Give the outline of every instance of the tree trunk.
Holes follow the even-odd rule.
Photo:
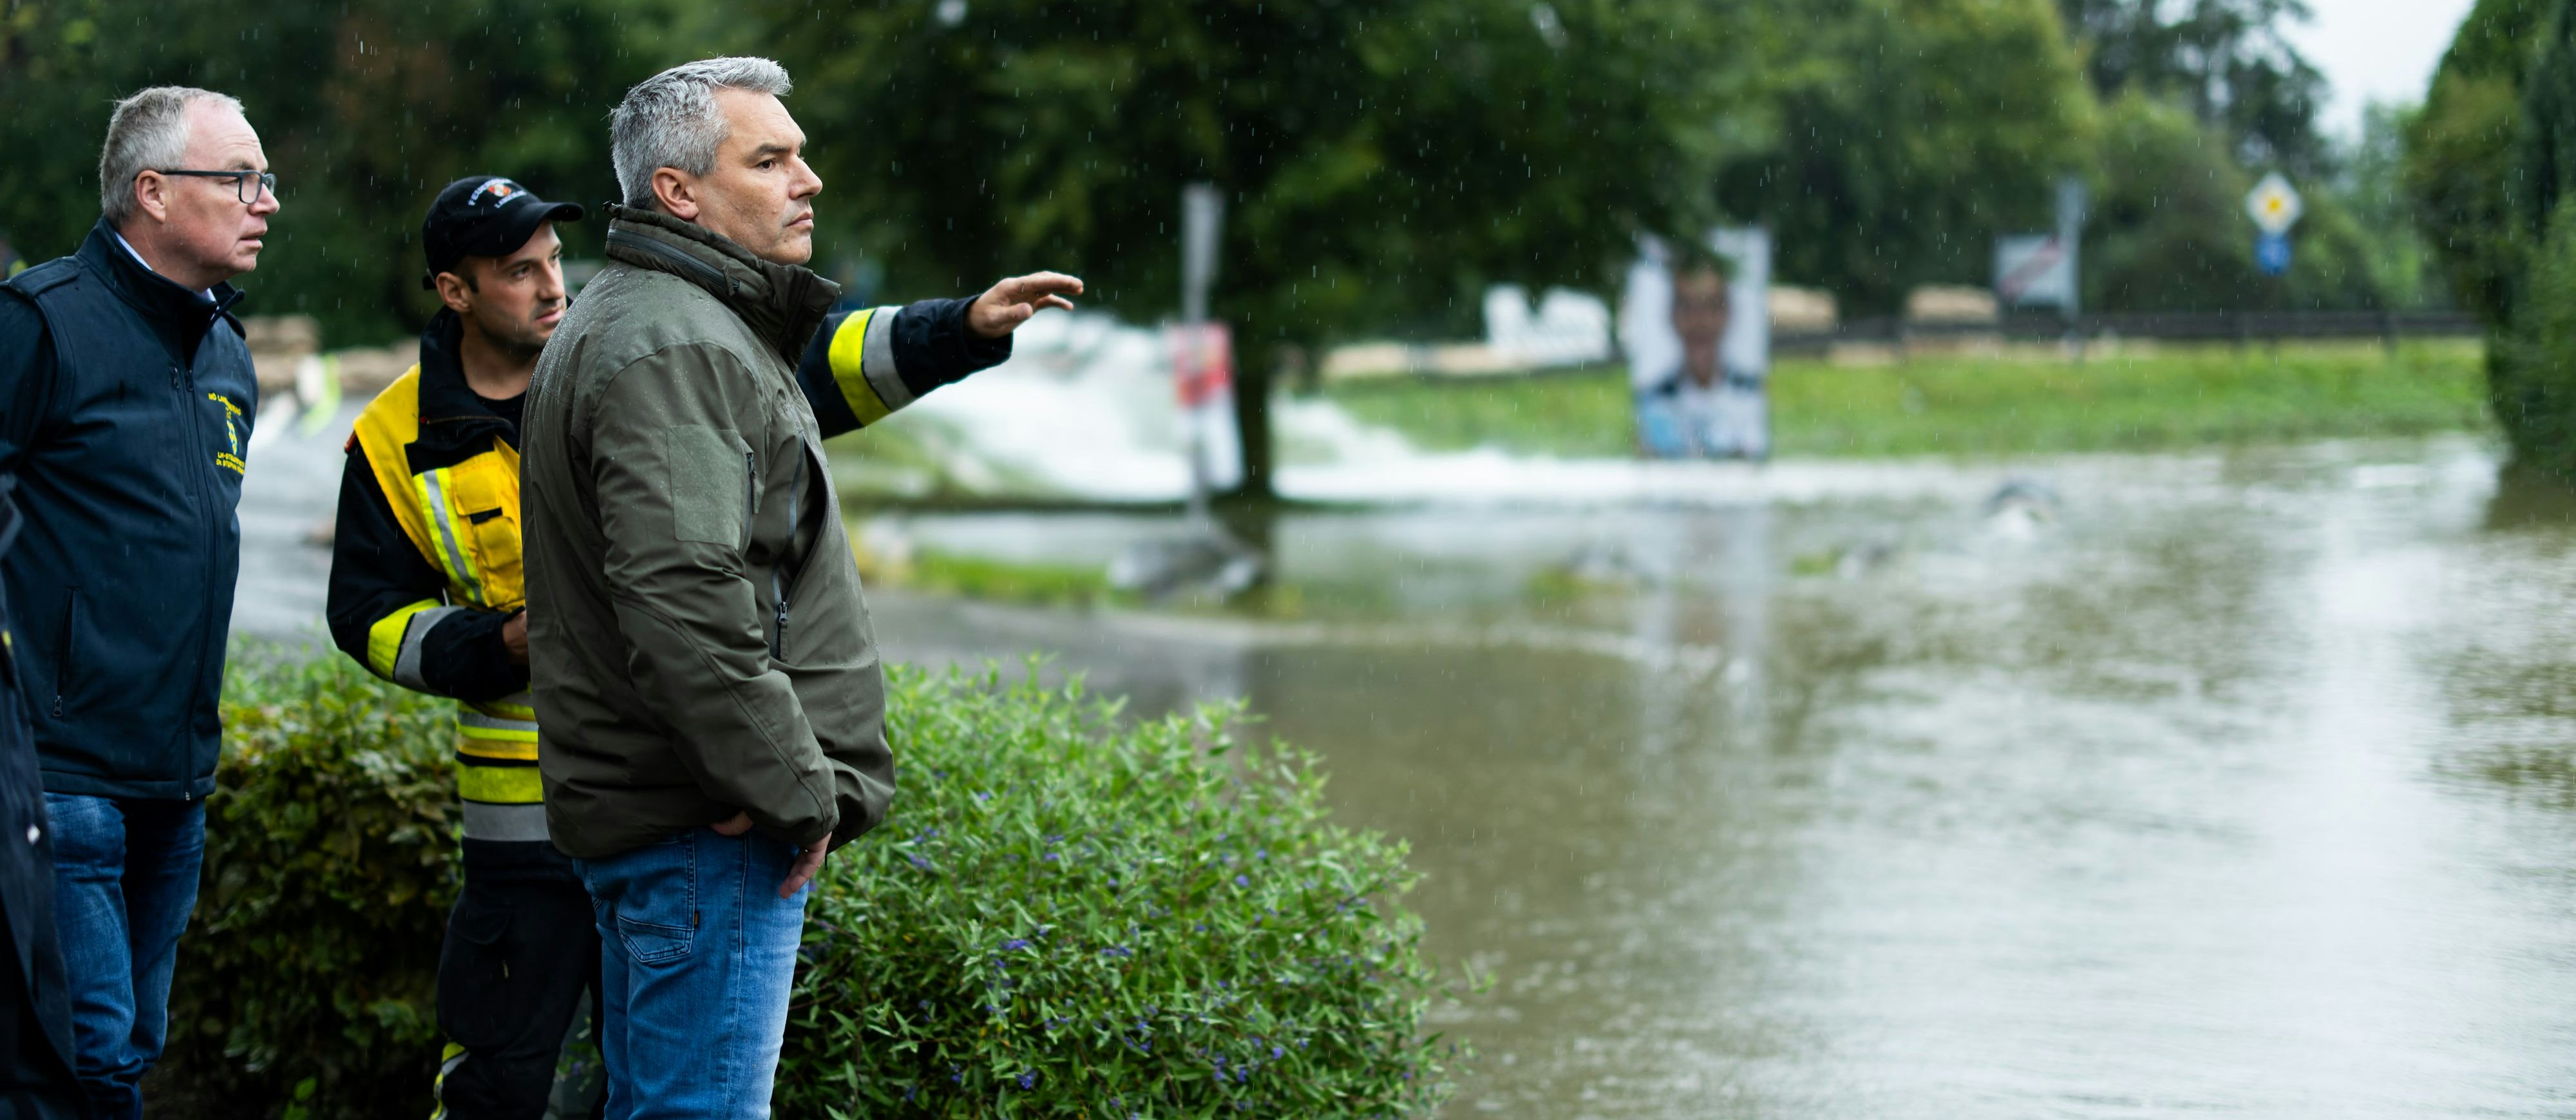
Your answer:
[[[1235,501],[1267,502],[1275,500],[1273,443],[1270,413],[1270,402],[1276,354],[1274,347],[1259,347],[1237,355],[1237,367],[1234,372],[1233,401],[1241,449],[1242,481],[1224,496]]]

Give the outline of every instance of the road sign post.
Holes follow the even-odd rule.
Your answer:
[[[1231,346],[1221,327],[1211,332],[1207,321],[1209,296],[1218,268],[1218,249],[1224,206],[1222,195],[1211,183],[1186,184],[1182,200],[1182,321],[1173,338],[1175,368],[1191,470],[1189,509],[1193,522],[1207,522],[1210,496],[1220,472],[1210,458],[1215,450],[1208,428],[1212,422],[1231,421]]]

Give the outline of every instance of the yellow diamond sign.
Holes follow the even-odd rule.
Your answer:
[[[2274,235],[2286,234],[2299,220],[2303,213],[2303,203],[2301,197],[2284,177],[2276,171],[2266,175],[2246,197],[2247,213],[2263,232]]]

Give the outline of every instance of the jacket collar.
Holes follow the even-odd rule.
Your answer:
[[[453,447],[478,451],[490,449],[486,438],[496,433],[515,447],[517,433],[507,419],[493,414],[476,395],[463,374],[460,353],[462,322],[452,311],[442,308],[425,328],[420,338],[417,401],[420,425],[418,440],[431,448],[414,450],[415,469],[426,457],[443,458],[432,450]]]
[[[610,218],[605,253],[614,260],[640,268],[672,274],[696,284],[730,308],[792,366],[800,360],[803,351],[839,296],[839,286],[807,269],[763,260],[733,241],[702,226],[655,212],[612,204],[604,207]]]
[[[76,255],[91,274],[98,277],[122,301],[140,313],[191,359],[206,331],[218,320],[228,323],[239,334],[242,327],[229,311],[243,295],[227,281],[212,288],[213,300],[184,288],[149,269],[120,243],[115,229],[102,216]]]

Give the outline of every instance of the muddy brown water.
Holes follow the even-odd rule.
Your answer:
[[[2576,1117],[2576,503],[2551,488],[2500,479],[2492,447],[2466,438],[2157,457],[2091,457],[1991,465],[1778,466],[1765,473],[1658,477],[1627,507],[1511,503],[1291,513],[1270,526],[1277,572],[1299,606],[1288,620],[1221,613],[1045,611],[872,592],[877,631],[894,658],[950,663],[1042,651],[1146,711],[1242,695],[1276,733],[1323,753],[1341,818],[1410,841],[1433,955],[1496,975],[1493,991],[1437,1010],[1437,1024],[1478,1049],[1450,1117]],[[247,501],[242,630],[311,635],[324,561],[300,540],[329,507],[336,431],[273,450]],[[1099,563],[1169,522],[1118,516],[962,515],[867,521],[873,543],[1060,563]],[[1993,513],[1985,499],[2014,478],[2045,487]]]
[[[879,595],[878,628],[895,656],[961,661],[1034,649],[1151,709],[1239,693],[1283,736],[1323,753],[1343,818],[1411,841],[1432,953],[1493,972],[1494,990],[1438,1011],[1439,1024],[1479,1050],[1451,1117],[2576,1116],[2576,503],[2499,475],[2491,448],[2462,439],[1943,468],[1877,494],[1599,509],[1489,507],[1293,513],[1272,526],[1279,577],[1300,596],[1297,619],[1045,612]],[[1104,516],[950,516],[870,523],[921,548],[1058,561],[1100,558],[1166,524]],[[1991,512],[1981,498],[2015,477],[2043,485]]]

